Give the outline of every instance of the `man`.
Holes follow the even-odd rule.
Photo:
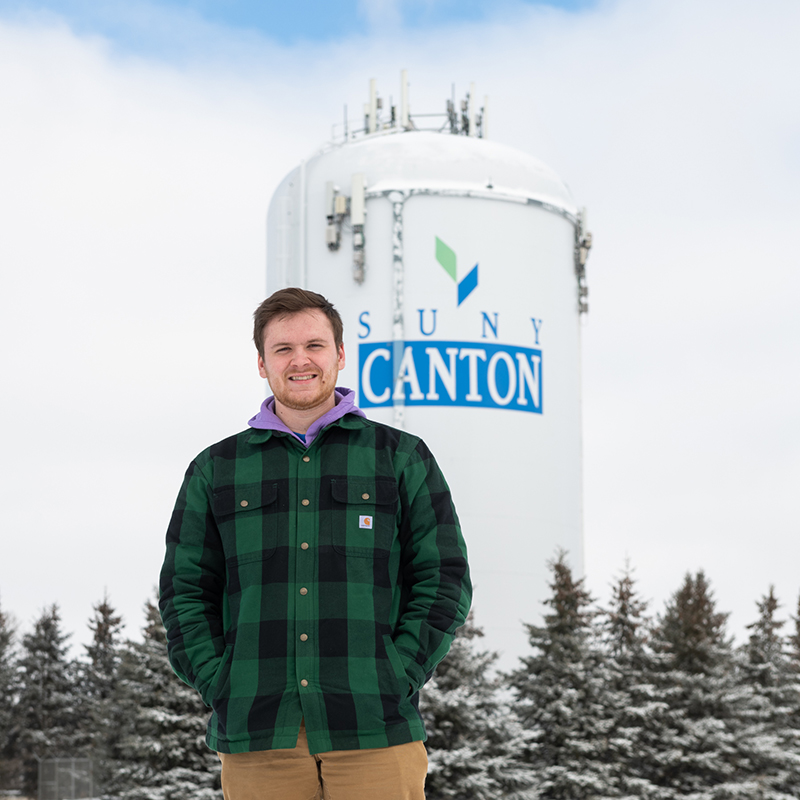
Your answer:
[[[418,691],[447,652],[456,629],[465,621],[471,594],[464,544],[447,485],[427,446],[416,436],[367,420],[348,389],[336,388],[336,378],[345,364],[341,317],[325,297],[293,287],[275,292],[255,312],[254,339],[258,352],[258,370],[274,392],[245,430],[200,453],[188,469],[167,534],[167,552],[161,576],[160,603],[173,670],[213,709],[206,740],[222,759],[222,783],[226,800],[361,800],[417,800],[424,797],[425,731],[418,709]]]

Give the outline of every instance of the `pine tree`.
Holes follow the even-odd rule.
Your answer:
[[[21,656],[18,662],[19,678],[19,697],[16,716],[20,729],[18,749],[23,762],[23,788],[30,797],[35,794],[38,781],[38,759],[74,756],[73,736],[77,725],[76,706],[76,681],[74,665],[67,657],[69,635],[62,632],[58,606],[55,604],[45,610],[35,623],[33,632],[23,635]]]
[[[526,759],[536,771],[539,781],[535,797],[563,800],[594,800],[615,796],[613,772],[608,763],[608,736],[611,729],[608,708],[611,702],[606,687],[610,681],[605,661],[593,634],[592,623],[595,614],[590,608],[592,599],[580,580],[575,581],[563,552],[549,565],[553,573],[552,596],[544,602],[553,610],[544,616],[544,626],[526,625],[534,655],[522,658],[522,666],[509,676],[518,701],[517,710],[524,724],[533,733],[533,744],[526,754]]]
[[[109,780],[108,743],[115,734],[118,721],[113,719],[112,698],[116,687],[120,658],[122,619],[111,605],[107,592],[101,600],[93,606],[93,615],[88,623],[92,636],[90,644],[84,645],[87,660],[80,665],[80,727],[76,736],[82,752],[94,761],[94,781],[102,786]]]
[[[120,655],[119,651],[120,635],[123,625],[122,619],[111,605],[107,592],[101,601],[93,606],[94,613],[89,622],[89,627],[92,633],[91,643],[84,646],[89,660],[85,675],[89,691],[92,697],[105,701],[111,697],[116,686]]]
[[[221,800],[219,789],[219,759],[206,746],[204,741],[208,712],[196,692],[181,682],[172,671],[167,660],[165,635],[155,604],[147,601],[145,608],[146,621],[143,642],[127,642],[122,649],[117,683],[112,702],[112,716],[116,732],[109,742],[113,773],[105,788],[107,793],[121,800]]]
[[[626,564],[622,574],[612,587],[612,600],[610,608],[605,612],[605,639],[611,655],[620,663],[629,664],[638,668],[646,664],[647,619],[645,615],[648,603],[639,596],[630,566]]]
[[[10,615],[0,608],[0,752],[5,748],[11,724],[11,709],[14,704],[14,678],[13,647],[15,635],[15,627]]]
[[[785,622],[776,618],[779,603],[771,585],[768,594],[757,603],[759,618],[747,627],[751,632],[748,642],[739,649],[737,655],[739,694],[736,707],[741,729],[737,737],[741,771],[739,793],[742,797],[794,798],[800,796],[800,732],[796,724],[796,716],[800,706],[800,676],[793,668],[786,641],[780,631]]]
[[[800,598],[798,598],[797,613],[792,619],[794,623],[794,629],[792,633],[788,638],[789,652],[796,670],[800,673]]]
[[[671,655],[671,667],[693,674],[711,671],[721,663],[730,652],[730,641],[726,638],[725,629],[728,614],[717,611],[713,593],[703,571],[701,569],[694,577],[690,574],[686,575],[682,586],[673,596],[660,620],[660,639],[665,651]]]
[[[670,600],[654,631],[654,646],[659,666],[654,676],[661,698],[667,703],[670,728],[662,757],[648,764],[649,778],[657,785],[674,793],[676,797],[690,797],[702,800],[735,796],[740,768],[736,744],[738,731],[735,709],[737,694],[734,680],[732,646],[724,631],[728,614],[717,611],[712,591],[703,571],[694,576],[687,574],[681,587]]]
[[[532,770],[518,758],[525,750],[528,738],[519,722],[499,697],[500,681],[489,673],[498,658],[498,653],[475,651],[476,640],[484,635],[470,614],[465,625],[459,629],[450,651],[420,695],[420,709],[426,723],[429,769],[426,785],[426,797],[430,800],[493,800],[500,797],[509,799],[526,797],[534,778]]]
[[[21,765],[15,757],[15,747],[18,730],[15,719],[17,694],[16,672],[14,658],[15,626],[10,614],[0,610],[0,789],[17,789]]]
[[[661,699],[654,682],[655,662],[648,643],[651,621],[645,614],[648,605],[638,594],[631,570],[627,565],[622,575],[612,587],[612,601],[602,618],[602,641],[607,654],[607,671],[610,677],[607,687],[610,704],[606,707],[610,717],[607,758],[618,795],[625,797],[650,798],[670,798],[672,793],[653,783],[653,765],[659,763],[670,750],[668,744],[671,738],[669,706]]]

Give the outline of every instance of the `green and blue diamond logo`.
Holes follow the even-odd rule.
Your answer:
[[[457,284],[457,305],[460,306],[463,301],[474,291],[478,284],[478,262],[473,268],[459,283],[457,276],[457,265],[455,252],[439,238],[435,236],[435,256],[437,261]]]

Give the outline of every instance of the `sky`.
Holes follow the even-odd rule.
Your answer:
[[[251,312],[265,294],[265,219],[270,197],[283,176],[328,140],[345,104],[358,109],[374,77],[382,94],[398,94],[400,69],[410,70],[412,110],[439,110],[455,82],[460,97],[472,80],[491,101],[491,138],[536,156],[558,172],[587,213],[595,243],[588,264],[590,311],[582,324],[586,584],[601,603],[608,601],[610,585],[628,562],[657,614],[688,572],[704,569],[739,641],[756,615],[756,601],[774,584],[786,618],[798,608],[800,551],[800,378],[800,271],[795,263],[800,196],[800,107],[796,101],[800,7],[793,1],[607,0],[563,3],[364,0],[334,4],[171,2],[0,2],[0,324],[4,460],[0,485],[0,608],[15,615],[23,634],[46,605],[57,601],[76,647],[86,639],[91,606],[107,592],[136,638],[162,560],[164,532],[187,462],[208,444],[243,428],[264,396],[250,339]]]

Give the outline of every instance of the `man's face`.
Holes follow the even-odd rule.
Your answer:
[[[345,366],[344,345],[335,346],[331,323],[320,309],[309,309],[288,316],[272,320],[264,329],[263,356],[258,357],[259,374],[269,382],[277,403],[290,409],[306,411],[320,407],[323,414],[326,406],[331,403],[339,370]]]

